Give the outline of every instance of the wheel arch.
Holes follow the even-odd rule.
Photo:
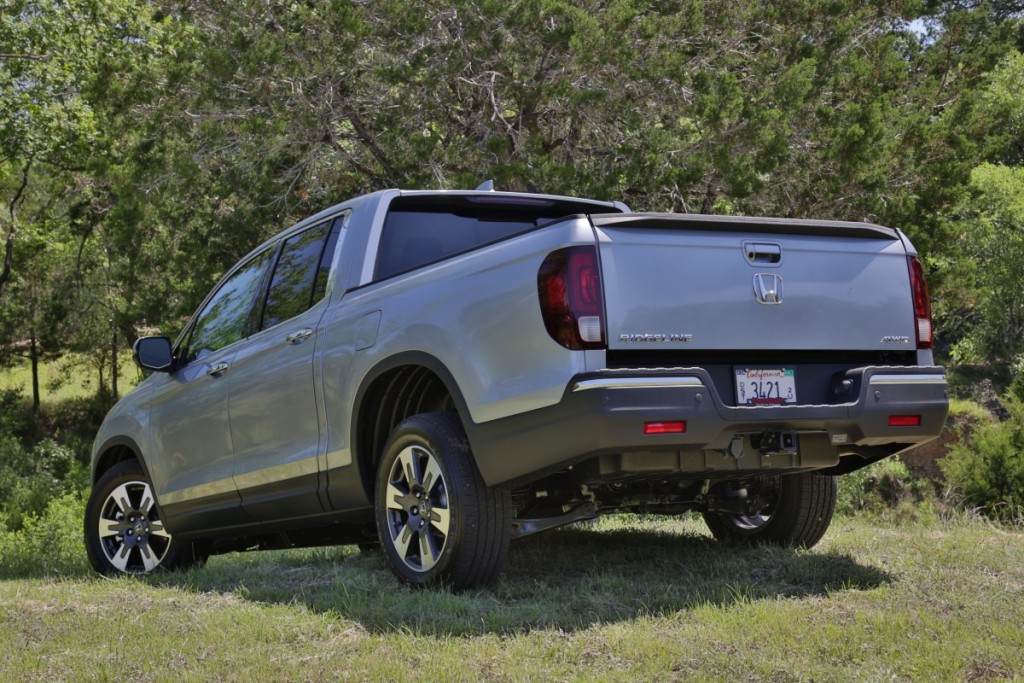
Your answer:
[[[121,435],[112,437],[103,443],[97,451],[98,454],[94,460],[90,485],[94,487],[103,475],[118,464],[130,460],[135,460],[141,468],[145,476],[152,484],[153,478],[141,450],[136,442],[128,436]],[[161,503],[154,488],[155,504],[161,519],[166,519]]]
[[[94,460],[91,477],[91,485],[95,486],[98,480],[111,468],[124,461],[133,459],[139,462],[147,478],[151,478],[147,465],[136,442],[128,436],[115,436],[104,442],[101,447],[97,449],[97,455]]]
[[[380,362],[366,374],[357,392],[351,426],[353,460],[358,469],[360,480],[368,500],[374,500],[374,480],[377,462],[390,434],[399,423],[412,415],[428,412],[454,412],[465,426],[470,419],[466,401],[452,374],[440,360],[427,353],[414,351],[397,354]]]

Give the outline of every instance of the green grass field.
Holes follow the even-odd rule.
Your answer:
[[[1024,674],[1024,534],[970,518],[870,521],[864,518],[838,518],[821,544],[811,551],[727,547],[713,542],[698,518],[662,519],[621,516],[604,519],[595,528],[559,530],[514,543],[504,575],[493,588],[454,595],[440,590],[413,590],[397,584],[378,557],[349,547],[218,556],[201,569],[140,579],[99,579],[74,562],[60,578],[29,570],[20,578],[0,581],[0,680],[407,680],[440,681],[512,680],[931,681],[1019,680]],[[71,539],[78,531],[56,530]]]
[[[90,573],[81,543],[82,501],[70,494],[19,532],[0,532],[0,681],[380,680],[463,681],[491,680],[946,681],[1024,680],[1024,534],[1019,527],[998,526],[970,516],[935,513],[935,507],[905,505],[881,518],[864,515],[837,518],[823,541],[813,550],[729,547],[713,541],[699,518],[608,517],[593,527],[556,530],[514,544],[502,579],[490,589],[454,594],[441,590],[413,590],[398,584],[379,557],[350,547],[224,555],[193,571],[140,578],[101,579]],[[82,370],[45,369],[77,376],[43,398],[51,408],[96,390],[81,380]],[[0,372],[0,387],[26,386],[27,370]]]
[[[95,370],[89,367],[84,357],[76,354],[70,354],[63,359],[41,362],[39,373],[41,400],[45,403],[54,403],[71,399],[94,396],[98,389],[98,376]],[[32,390],[31,365],[27,359],[19,359],[11,366],[0,370],[0,391],[7,389],[20,389],[26,397],[31,398]],[[122,396],[132,389],[141,379],[141,374],[132,361],[130,350],[119,354],[119,390]]]

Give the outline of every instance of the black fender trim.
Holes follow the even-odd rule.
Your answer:
[[[93,488],[101,476],[114,465],[125,459],[117,460],[99,471],[98,465],[104,461],[104,457],[111,449],[122,448],[129,450],[142,469],[152,488],[152,478],[146,460],[142,454],[142,450],[134,440],[124,435],[119,435],[110,438],[101,445],[96,451],[97,455],[96,459],[92,462],[90,479]],[[161,520],[166,524],[167,516],[154,490],[154,502]],[[173,529],[169,530],[173,533]]]
[[[340,497],[331,496],[335,510],[372,505],[373,480],[375,473],[364,466],[373,456],[363,452],[368,446],[363,442],[360,427],[366,395],[375,382],[388,372],[404,366],[417,366],[425,368],[439,378],[450,396],[470,440],[471,450],[473,443],[471,432],[472,422],[465,399],[454,377],[443,362],[431,354],[419,351],[407,351],[390,356],[377,363],[362,379],[354,400],[349,431],[353,457],[351,466],[332,472],[340,474],[347,469],[351,473],[342,475],[339,483],[329,485],[329,489],[339,493]],[[356,501],[357,489],[361,489],[362,497]]]

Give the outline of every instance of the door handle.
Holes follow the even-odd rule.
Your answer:
[[[207,373],[210,377],[219,377],[231,366],[227,363],[221,362],[211,366]]]
[[[313,329],[306,328],[289,334],[286,338],[288,344],[296,345],[303,342],[313,334]]]

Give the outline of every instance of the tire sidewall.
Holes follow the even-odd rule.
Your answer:
[[[831,506],[824,518],[821,534],[817,534],[812,538],[805,538],[795,534],[796,527],[802,526],[800,517],[801,513],[802,498],[807,495],[812,482],[810,478],[824,476],[813,473],[779,476],[776,485],[776,496],[771,514],[762,526],[754,528],[741,528],[731,515],[719,513],[705,513],[704,517],[709,528],[715,537],[721,540],[745,543],[810,547],[817,543],[832,517],[835,501],[835,487],[834,478],[830,478],[828,485],[832,487],[831,496]]]

